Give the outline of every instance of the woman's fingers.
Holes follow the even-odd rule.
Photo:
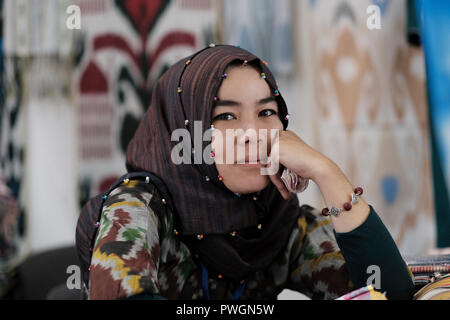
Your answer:
[[[277,136],[274,141],[271,150],[270,154],[268,158],[265,166],[267,170],[266,174],[267,174],[272,182],[276,187],[279,191],[282,196],[285,200],[288,200],[290,196],[290,193],[286,186],[281,178],[281,171],[280,167],[281,165],[279,161],[279,141]]]
[[[274,175],[269,175],[269,177],[272,182],[276,187],[279,191],[282,196],[285,200],[288,200],[290,196],[290,192],[289,192],[281,178],[281,177],[280,173],[278,173]]]

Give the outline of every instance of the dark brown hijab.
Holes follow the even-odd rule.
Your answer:
[[[297,195],[292,194],[289,200],[284,200],[272,182],[265,189],[256,194],[236,195],[219,180],[216,165],[194,164],[194,153],[192,157],[192,164],[175,165],[171,159],[171,151],[178,141],[171,142],[171,134],[176,129],[185,128],[194,136],[194,121],[202,121],[202,134],[211,127],[214,99],[224,78],[222,76],[229,65],[237,60],[257,63],[266,75],[266,80],[277,98],[280,118],[285,130],[288,124],[286,118],[287,108],[281,94],[276,95],[277,84],[266,64],[254,55],[238,47],[222,45],[208,47],[178,62],[162,75],[153,91],[152,102],[127,149],[127,160],[126,164],[128,172],[145,171],[154,173],[164,181],[171,195],[178,223],[175,227],[179,232],[181,239],[201,260],[212,271],[234,280],[242,280],[255,271],[264,269],[273,261],[286,244],[300,211]],[[212,141],[202,141],[202,153]],[[203,234],[201,241],[196,237]],[[192,148],[194,148],[194,138],[192,139]]]

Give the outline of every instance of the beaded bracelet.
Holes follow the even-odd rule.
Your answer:
[[[359,195],[360,197],[363,193],[363,189],[361,187],[357,187],[354,191],[354,194],[351,195],[352,199],[350,204],[350,202],[348,202],[343,205],[343,209],[339,208],[333,206],[330,211],[327,207],[322,210],[322,215],[324,216],[328,216],[332,215],[336,217],[338,217],[342,211],[350,211],[352,208],[352,206],[358,203]]]

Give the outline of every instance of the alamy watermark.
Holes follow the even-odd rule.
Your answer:
[[[371,30],[380,30],[382,26],[381,23],[381,16],[382,18],[381,12],[381,8],[377,5],[371,5],[367,8],[366,12],[369,16],[366,23],[368,29]]]
[[[379,266],[377,265],[371,265],[367,267],[366,273],[371,275],[367,278],[366,284],[367,286],[371,285],[374,289],[379,290],[381,290],[381,270]]]
[[[366,13],[368,16],[366,23],[367,28],[370,30],[379,30],[383,27],[381,23],[382,17],[381,10],[380,6],[374,4],[367,6]],[[71,5],[67,7],[66,12],[69,15],[66,20],[66,27],[71,30],[77,30],[81,29],[81,8],[77,5]]]
[[[69,265],[66,270],[66,273],[69,274],[69,275],[66,281],[66,285],[69,290],[80,289],[81,289],[81,271],[79,266],[77,265]]]
[[[66,27],[70,30],[77,30],[81,29],[81,10],[79,6],[75,5],[71,5],[67,7],[66,12],[69,16],[66,20]]]

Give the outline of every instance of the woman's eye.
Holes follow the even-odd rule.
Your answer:
[[[273,110],[268,109],[266,110],[261,111],[260,115],[265,116],[263,117],[268,117],[274,115],[278,114],[277,113],[277,112]]]
[[[214,118],[213,121],[219,120],[223,120],[227,121],[232,120],[235,118],[232,114],[228,113],[224,113],[224,114],[219,115]]]

